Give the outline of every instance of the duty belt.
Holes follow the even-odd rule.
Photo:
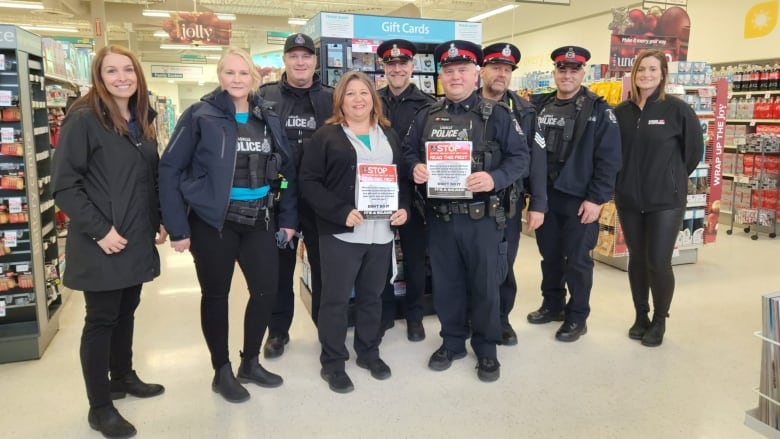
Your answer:
[[[437,203],[430,205],[435,216],[445,222],[451,221],[450,215],[468,215],[473,220],[479,220],[486,216],[496,219],[496,223],[500,229],[504,229],[506,222],[506,215],[504,207],[500,204],[498,196],[492,194],[487,201],[446,201]]]
[[[270,219],[270,215],[269,210],[272,208],[270,195],[259,199],[246,201],[230,200],[225,220],[245,225],[254,226],[262,210],[264,213],[264,218],[267,230]]]

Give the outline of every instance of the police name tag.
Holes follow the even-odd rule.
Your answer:
[[[472,141],[429,141],[425,143],[426,153],[426,159],[429,175],[427,186],[427,197],[432,198],[444,198],[469,199],[473,198],[472,192],[466,189],[466,178],[471,174],[472,146]]]
[[[357,176],[358,184],[358,202],[357,208],[366,220],[388,219],[398,208],[399,196],[398,177],[396,165],[374,164],[359,164]]]

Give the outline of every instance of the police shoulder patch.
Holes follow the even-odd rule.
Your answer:
[[[615,124],[617,124],[616,115],[615,117],[614,111],[610,108],[609,108],[605,110],[606,113],[610,123]]]

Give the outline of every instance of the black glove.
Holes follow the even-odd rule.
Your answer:
[[[287,233],[282,230],[278,230],[275,235],[277,247],[280,249],[285,249],[285,247],[289,247],[292,251],[296,248],[293,240],[287,240]]]

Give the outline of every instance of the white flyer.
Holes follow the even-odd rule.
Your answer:
[[[472,141],[429,141],[425,143],[427,167],[430,174],[427,185],[427,197],[432,198],[473,198],[472,192],[466,189],[466,178],[471,174],[472,148]]]
[[[358,164],[358,204],[357,208],[366,219],[388,219],[398,208],[399,196],[398,177],[396,165],[374,164]]]

